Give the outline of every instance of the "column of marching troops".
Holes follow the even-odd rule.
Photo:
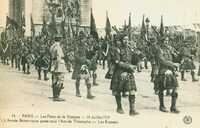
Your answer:
[[[169,36],[165,35],[159,38],[155,36],[150,36],[146,46],[139,46],[137,40],[138,39],[130,38],[127,34],[121,33],[113,35],[111,40],[99,39],[98,41],[91,36],[87,36],[82,30],[75,39],[65,38],[59,35],[50,40],[47,36],[42,36],[23,38],[15,38],[10,41],[10,49],[7,48],[10,58],[12,67],[14,67],[20,71],[21,70],[26,74],[30,74],[30,65],[33,63],[38,74],[38,80],[44,79],[45,81],[49,80],[48,73],[52,73],[52,79],[53,101],[65,101],[60,96],[61,90],[64,89],[64,76],[67,71],[72,72],[72,79],[76,80],[75,85],[76,90],[75,94],[77,97],[81,97],[80,86],[80,81],[85,80],[87,91],[87,99],[95,99],[92,93],[92,86],[98,86],[97,80],[97,74],[96,72],[98,64],[103,64],[103,69],[105,69],[105,61],[107,61],[108,71],[105,75],[105,79],[111,79],[110,89],[112,90],[112,93],[116,100],[117,108],[118,113],[123,114],[124,112],[121,102],[121,97],[128,97],[130,108],[130,115],[137,115],[138,113],[135,109],[135,103],[137,87],[135,81],[134,72],[142,72],[141,62],[145,60],[145,68],[148,68],[147,61],[151,63],[152,70],[151,73],[151,80],[154,84],[155,95],[158,95],[160,105],[159,110],[163,112],[168,112],[164,104],[164,91],[167,90],[167,95],[171,95],[171,105],[170,112],[175,113],[179,113],[176,104],[178,96],[177,88],[179,87],[177,78],[179,70],[181,76],[181,80],[186,81],[185,76],[185,72],[191,71],[192,80],[193,82],[198,81],[195,76],[195,66],[194,64],[195,54],[200,52],[194,50],[191,46],[190,40],[181,40],[179,49],[177,52],[177,48],[174,44],[179,44]],[[3,64],[8,64],[8,57],[6,57],[7,53],[5,49],[6,44],[1,41],[2,50],[1,55]]]

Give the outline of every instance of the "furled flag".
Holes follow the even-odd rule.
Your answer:
[[[43,20],[42,31],[41,31],[43,35],[48,35],[47,25],[46,21],[45,16],[43,16]]]
[[[144,21],[145,16],[143,15],[142,23],[140,37],[141,35],[141,39],[145,39],[146,37],[146,33],[145,20]]]
[[[129,39],[131,39],[132,27],[131,14],[130,12],[129,14],[129,18],[128,29],[128,33]]]
[[[35,35],[35,29],[33,20],[32,13],[30,19],[31,17],[31,31],[33,38]]]
[[[110,40],[111,38],[111,26],[110,21],[108,16],[108,12],[106,12],[106,18],[107,16],[106,21],[106,28],[105,26],[106,38],[105,36],[106,40]]]
[[[161,20],[160,29],[160,36],[163,37],[164,35],[164,31],[165,33],[164,29],[163,20],[163,16],[161,16]]]
[[[93,36],[97,41],[98,39],[98,33],[97,32],[95,20],[93,14],[92,9],[91,8],[91,14],[90,27],[90,35]]]

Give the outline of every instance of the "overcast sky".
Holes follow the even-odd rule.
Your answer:
[[[99,26],[105,26],[105,20],[106,10],[108,10],[110,19],[112,24],[122,25],[125,18],[128,22],[128,15],[130,11],[132,14],[132,23],[136,25],[141,24],[142,16],[144,14],[149,17],[150,17],[151,23],[156,25],[160,24],[160,16],[163,15],[164,17],[164,24],[167,25],[179,24],[182,25],[186,24],[190,24],[194,22],[200,22],[200,0],[93,0],[93,7],[94,13],[96,20],[96,24]]]
[[[121,26],[126,18],[128,20],[129,11],[130,12],[132,13],[132,21],[134,25],[138,25],[141,24],[142,16],[144,14],[149,17],[150,17],[151,23],[155,25],[159,25],[160,23],[160,16],[163,15],[164,17],[164,24],[167,25],[175,25],[179,24],[182,25],[187,24],[191,24],[195,22],[200,22],[200,0],[93,0],[93,10],[96,21],[97,26],[100,27],[104,27],[105,25],[106,10],[108,10],[109,15],[112,26],[113,25]],[[0,0],[1,1],[0,10],[0,25],[6,22],[3,17],[7,14],[8,14],[8,0]]]

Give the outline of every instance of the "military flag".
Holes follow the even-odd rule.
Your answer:
[[[128,33],[129,39],[131,39],[132,27],[131,14],[130,12],[129,15],[129,21],[127,29],[128,27]]]
[[[51,35],[51,37],[54,37],[58,32],[57,33],[56,23],[55,16],[54,14],[51,18],[51,23],[49,24],[49,28]]]
[[[90,35],[94,37],[97,41],[99,37],[98,38],[98,33],[97,32],[95,20],[93,14],[93,13],[91,8],[91,13],[90,26]]]
[[[64,38],[66,38],[66,34],[65,25],[65,21],[64,19],[61,23],[61,33]]]
[[[105,29],[106,35],[106,39],[109,40],[111,39],[111,24],[108,16],[108,12],[106,12],[106,25]]]
[[[141,39],[145,39],[146,37],[146,32],[145,21],[145,17],[144,14],[142,20],[141,33],[140,32]]]
[[[47,25],[46,20],[44,15],[43,17],[43,21],[42,28],[41,33],[42,31],[42,35],[48,35]]]
[[[33,38],[35,35],[35,29],[33,20],[32,13],[30,19],[31,17],[31,33],[33,34],[31,34]]]
[[[161,16],[161,20],[160,29],[160,36],[163,37],[164,35],[164,31],[165,33],[164,29],[163,18],[163,16]]]

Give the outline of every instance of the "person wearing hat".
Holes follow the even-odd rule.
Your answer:
[[[191,45],[189,41],[190,40],[186,40],[185,39],[184,44],[180,51],[181,57],[181,66],[180,64],[181,79],[183,81],[188,81],[185,78],[185,72],[186,70],[190,70],[191,71],[192,81],[195,82],[199,80],[196,78],[195,77],[195,65],[193,61],[194,57],[193,53],[192,55]]]
[[[54,101],[64,101],[64,99],[60,98],[60,94],[62,89],[64,89],[64,76],[66,72],[65,62],[64,59],[64,55],[61,44],[61,39],[62,39],[61,35],[56,35],[55,39],[53,40],[55,41],[53,45],[50,47],[51,59],[51,65],[52,81],[53,98]]]
[[[123,37],[121,43],[117,43],[117,45],[121,45],[115,48],[115,51],[113,48],[112,59],[113,60],[111,60],[114,67],[112,76],[110,88],[112,91],[113,96],[115,96],[115,98],[117,106],[117,113],[122,114],[124,114],[124,111],[122,107],[121,100],[121,94],[125,92],[127,92],[129,97],[129,108],[130,106],[129,115],[132,116],[139,114],[137,113],[135,109],[135,99],[136,99],[135,95],[137,90],[134,76],[134,72],[137,67],[135,66],[137,65],[133,65],[133,53],[132,49],[128,46],[129,40],[128,36],[124,36],[126,37]]]
[[[49,64],[50,58],[50,54],[46,44],[45,44],[47,40],[44,38],[43,38],[38,42],[39,44],[37,50],[37,54],[38,56],[35,63],[36,68],[38,72],[38,80],[41,80],[41,71],[43,71],[44,75],[44,79],[45,81],[49,80],[48,76],[47,76],[49,68],[50,62]]]
[[[88,65],[90,64],[90,60],[87,58],[86,53],[86,44],[87,38],[83,31],[81,31],[79,32],[78,41],[77,39],[75,46],[76,44],[74,51],[74,69],[72,75],[72,79],[76,80],[75,84],[76,90],[76,95],[77,97],[81,97],[80,88],[80,80],[83,79],[85,80],[85,83],[87,87],[87,97],[88,99],[92,99],[95,97],[92,94],[92,85],[90,81],[90,75],[88,69]]]
[[[95,40],[91,35],[87,41],[87,45],[86,56],[88,60],[90,60],[91,63],[90,64],[88,68],[89,68],[90,74],[92,74],[93,82],[93,86],[98,86],[98,84],[96,80],[97,78],[97,72],[96,74],[97,67],[98,51],[97,42],[98,44],[97,40]]]
[[[151,82],[154,82],[155,79],[158,74],[158,68],[159,66],[157,56],[158,46],[157,45],[157,41],[156,37],[151,37],[150,40],[149,45],[150,43],[149,49],[149,53],[148,54],[152,69],[151,70]]]
[[[154,86],[155,94],[157,94],[159,99],[160,107],[159,105],[159,110],[162,112],[168,112],[164,104],[164,91],[169,89],[172,90],[171,97],[172,97],[171,102],[171,106],[170,111],[173,113],[179,113],[179,111],[176,106],[177,99],[178,97],[178,93],[177,89],[178,87],[178,83],[177,76],[175,72],[179,66],[179,64],[173,62],[173,58],[172,53],[168,47],[169,38],[165,37],[164,40],[160,40],[158,44],[157,54],[156,58],[157,56],[159,66],[158,71],[158,75],[156,75],[156,77],[154,81]]]

